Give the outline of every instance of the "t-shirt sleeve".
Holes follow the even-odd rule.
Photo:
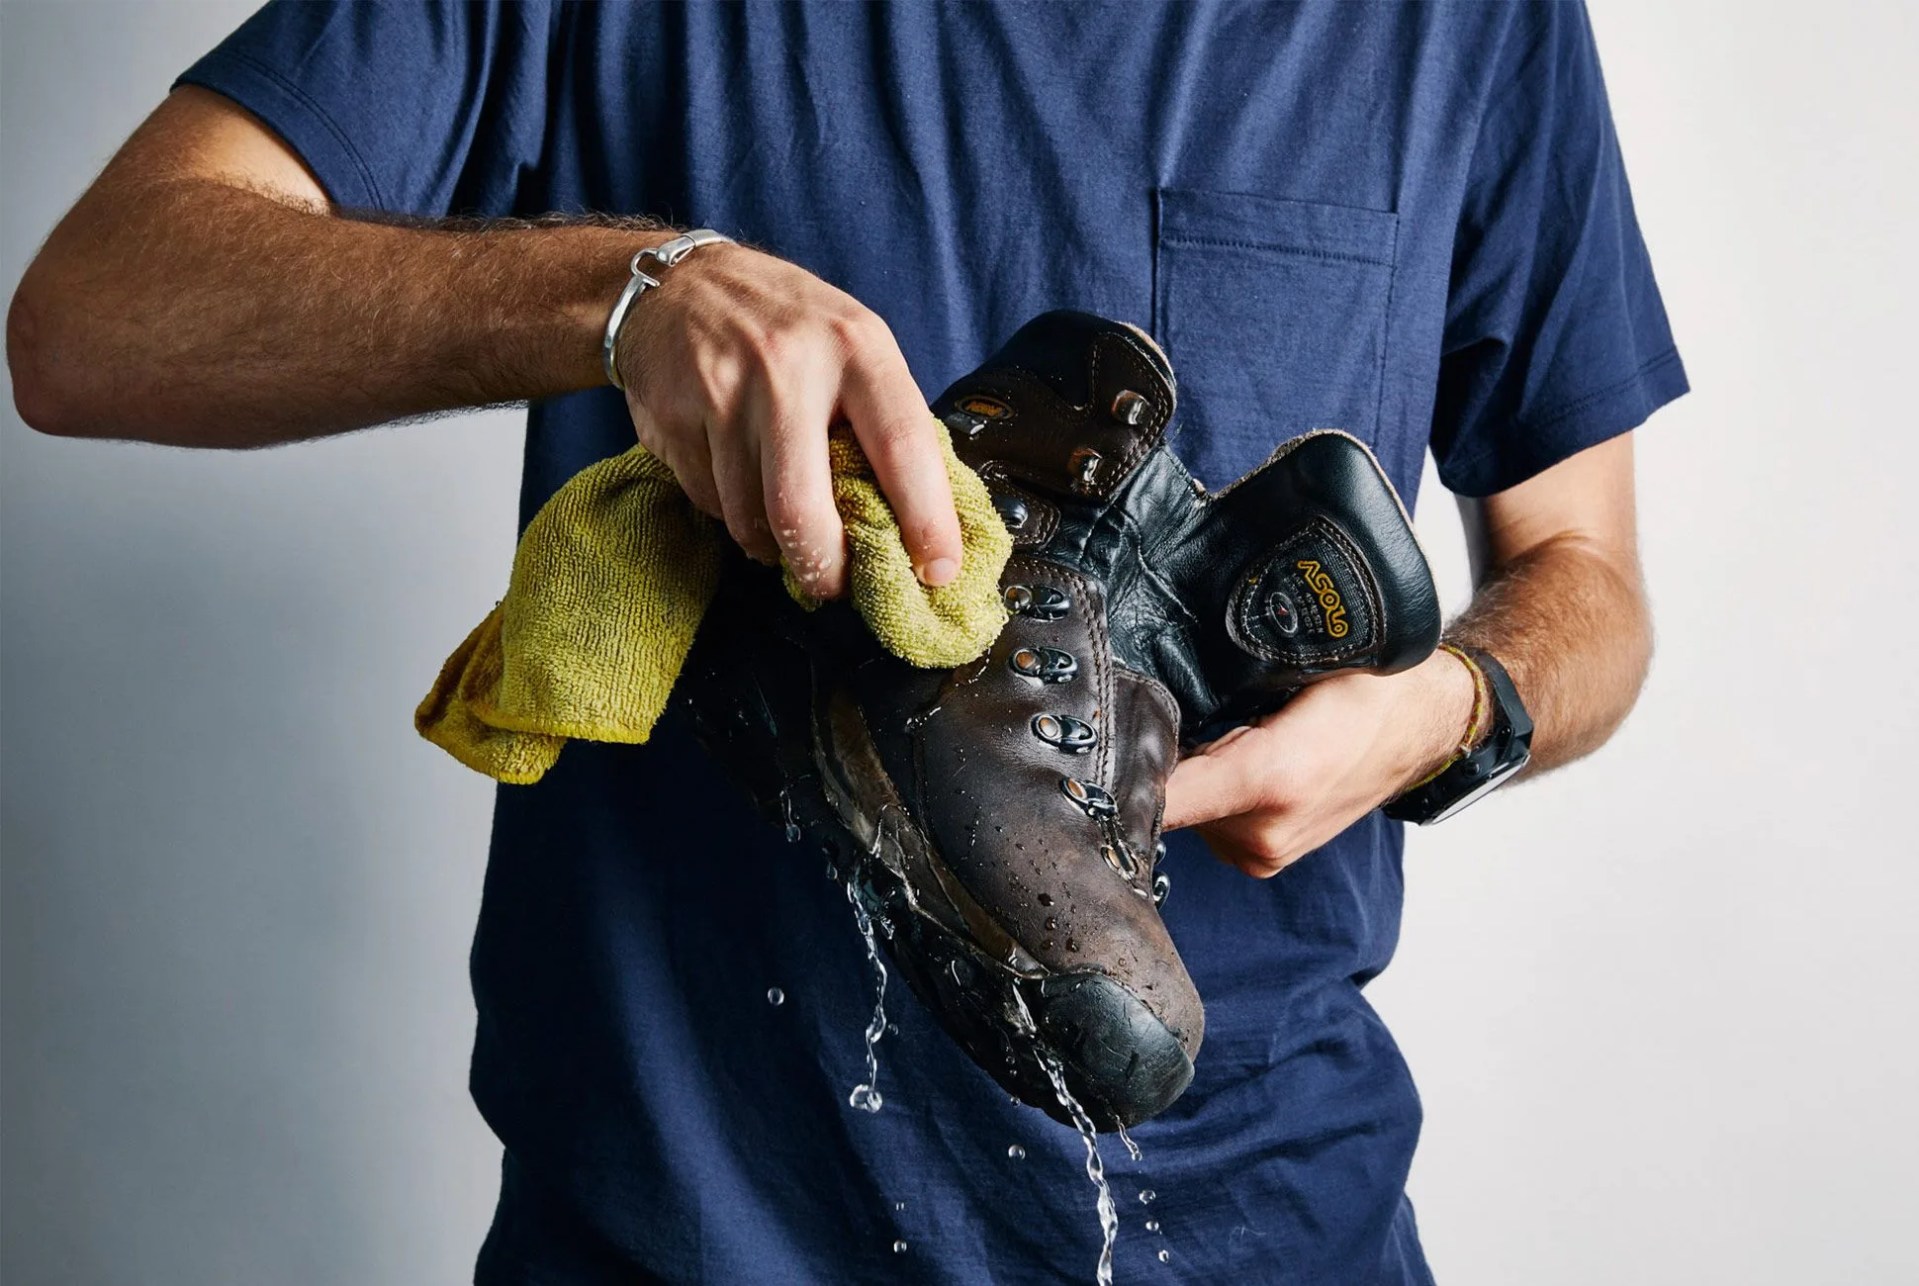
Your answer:
[[[219,92],[256,115],[304,159],[334,203],[343,207],[422,217],[513,214],[521,176],[538,165],[546,128],[546,73],[554,12],[549,4],[435,0],[272,0],[177,81]]]
[[[1580,451],[1634,427],[1689,388],[1636,219],[1586,11],[1580,4],[1509,5],[1510,26],[1499,48],[1457,228],[1431,445],[1441,480],[1456,493],[1481,497],[1509,487]]]

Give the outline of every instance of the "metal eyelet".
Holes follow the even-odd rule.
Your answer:
[[[1100,849],[1101,855],[1105,860],[1121,877],[1130,881],[1137,875],[1139,867],[1137,859],[1125,843],[1101,845]]]
[[[1061,683],[1072,679],[1078,674],[1078,662],[1072,655],[1059,649],[1047,647],[1021,647],[1013,652],[1008,663],[1010,668],[1023,676],[1049,683]]]
[[[1156,906],[1163,904],[1170,891],[1170,880],[1167,874],[1163,871],[1155,873],[1152,885],[1152,897]]]
[[[1037,738],[1066,753],[1081,754],[1088,752],[1097,744],[1098,737],[1097,730],[1088,722],[1069,716],[1060,716],[1042,713],[1033,717],[1030,727]]]
[[[1097,484],[1097,474],[1102,461],[1101,455],[1091,448],[1081,447],[1073,452],[1069,459],[1069,469],[1073,472],[1075,489],[1084,492],[1091,492]]]
[[[994,495],[992,502],[1009,531],[1018,532],[1026,526],[1030,515],[1028,506],[1024,500],[1019,497],[1011,495]]]
[[[986,417],[956,409],[944,414],[941,421],[955,434],[969,439],[978,435],[989,421]]]
[[[1123,390],[1115,398],[1110,409],[1115,419],[1131,427],[1136,427],[1143,422],[1149,409],[1149,403],[1145,396],[1132,390]]]
[[[1059,782],[1062,793],[1090,817],[1100,819],[1116,817],[1118,811],[1117,803],[1111,794],[1100,787],[1071,777],[1062,777]]]
[[[1050,622],[1064,617],[1071,608],[1071,597],[1053,586],[1030,587],[1018,584],[1007,585],[1003,593],[1003,601],[1008,611],[1036,620]]]

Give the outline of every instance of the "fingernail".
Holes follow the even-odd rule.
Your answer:
[[[923,584],[932,587],[942,586],[951,582],[958,574],[959,564],[956,560],[948,558],[938,558],[922,565],[916,573]]]

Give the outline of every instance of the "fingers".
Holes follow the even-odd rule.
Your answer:
[[[849,365],[840,403],[900,524],[903,541],[920,580],[931,587],[947,584],[958,575],[962,553],[960,529],[944,458],[933,435],[940,431],[889,332],[883,346],[873,339],[862,351],[866,359]]]
[[[702,254],[673,269],[668,285],[647,300],[624,336],[633,368],[649,374],[627,398],[640,439],[666,462],[698,508],[722,518],[735,541],[756,559],[783,558],[801,584],[819,598],[840,596],[846,587],[846,534],[833,500],[826,426],[840,415],[849,420],[901,527],[901,538],[920,580],[931,587],[952,582],[962,559],[960,530],[938,431],[890,330],[876,314],[797,266],[739,247],[726,255]]]
[[[723,508],[718,490],[714,483],[710,450],[705,435],[676,435],[664,433],[654,415],[630,396],[628,404],[638,439],[649,451],[665,463],[695,507],[713,519],[723,519]]]
[[[761,458],[764,512],[783,559],[798,581],[814,598],[827,599],[840,597],[846,589],[846,551],[844,527],[834,501],[827,448],[827,423],[835,398],[831,383],[803,378],[783,396],[775,395],[767,415]]]
[[[1258,800],[1252,776],[1240,756],[1231,752],[1213,753],[1190,754],[1176,766],[1167,784],[1163,828],[1169,831],[1207,823],[1249,811]]]
[[[1239,727],[1181,760],[1168,780],[1163,827],[1168,831],[1193,826],[1216,856],[1254,878],[1268,879],[1338,834],[1377,803],[1377,799],[1353,796],[1351,787],[1327,772],[1326,765],[1300,749],[1301,728],[1288,725],[1289,711],[1282,711],[1256,723]]]
[[[710,425],[707,440],[712,460],[713,479],[726,528],[743,551],[754,560],[770,565],[778,562],[780,550],[772,535],[765,508],[759,437],[737,426]]]

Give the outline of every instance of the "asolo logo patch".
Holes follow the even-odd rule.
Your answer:
[[[1301,559],[1295,565],[1302,572],[1307,585],[1313,591],[1326,614],[1327,633],[1334,639],[1344,638],[1349,631],[1346,609],[1336,585],[1331,577],[1317,560]]]

